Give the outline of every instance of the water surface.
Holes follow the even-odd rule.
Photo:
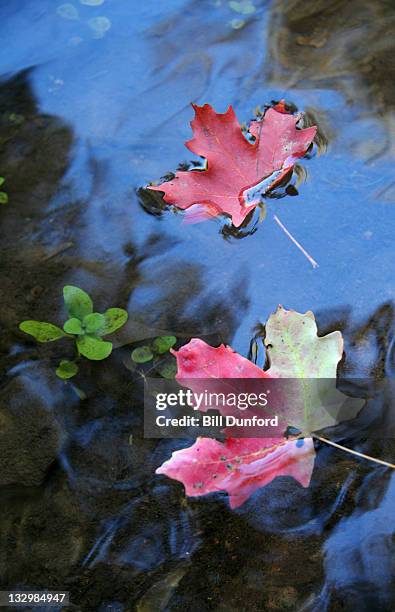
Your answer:
[[[394,476],[385,469],[326,447],[320,446],[311,487],[305,491],[296,482],[282,477],[259,491],[237,511],[230,511],[224,494],[186,501],[181,486],[153,473],[181,442],[142,439],[142,378],[125,367],[130,351],[124,344],[155,336],[164,329],[187,341],[192,335],[229,343],[246,356],[258,322],[264,322],[280,303],[301,312],[312,309],[322,334],[339,328],[345,336],[348,373],[381,379],[394,374],[394,94],[393,5],[384,1],[261,1],[232,3],[222,0],[149,2],[22,0],[1,6],[1,175],[5,177],[10,204],[1,208],[2,331],[4,424],[0,564],[3,588],[68,588],[77,610],[376,610],[392,609]],[[328,147],[302,163],[308,175],[295,196],[268,200],[266,218],[251,235],[235,237],[223,218],[195,225],[182,225],[182,215],[147,204],[139,189],[194,158],[182,143],[190,138],[191,102],[212,104],[219,113],[232,104],[241,123],[252,119],[255,107],[284,97],[315,120]],[[88,397],[82,402],[73,388],[56,379],[53,368],[68,349],[63,343],[37,346],[16,329],[19,322],[27,317],[62,322],[61,289],[68,282],[89,290],[99,310],[115,305],[127,308],[131,319],[109,361],[85,364],[76,380]],[[365,436],[347,442],[355,448],[391,461],[392,441]],[[379,382],[372,414],[383,415],[391,406],[391,384]],[[320,265],[315,270],[274,221],[275,213]]]

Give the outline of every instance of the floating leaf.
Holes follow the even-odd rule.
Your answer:
[[[79,319],[75,318],[69,318],[65,323],[63,327],[64,331],[70,334],[76,335],[80,335],[84,334],[84,330],[82,327],[81,321]]]
[[[89,295],[81,289],[75,286],[68,285],[63,288],[63,293],[65,305],[70,317],[73,318],[75,317],[81,320],[88,314],[92,313],[93,307],[92,301]]]
[[[152,343],[152,347],[155,352],[159,354],[163,354],[170,350],[174,345],[177,341],[176,336],[161,336],[154,339]]]
[[[212,347],[199,338],[193,338],[190,342],[182,347],[177,351],[171,351],[176,358],[178,367],[177,380],[190,379],[194,378],[198,379],[213,378],[267,378],[269,375],[250,361],[236,352],[229,346],[221,345],[217,348]]]
[[[91,360],[102,360],[106,358],[111,354],[112,350],[112,343],[93,336],[85,335],[77,338],[77,346],[80,354],[87,358]]]
[[[0,186],[2,186],[4,184],[5,180],[5,178],[1,176],[0,177]]]
[[[128,314],[126,310],[119,308],[110,308],[104,313],[105,321],[105,325],[102,331],[101,330],[101,335],[106,335],[114,332],[125,324],[128,318]]]
[[[8,196],[9,195],[5,192],[0,191],[0,205],[4,205],[8,203],[9,200]]]
[[[235,352],[231,347],[223,345],[217,348],[212,347],[200,339],[194,338],[177,351],[171,351],[177,360],[177,371],[176,380],[194,393],[206,398],[208,389],[211,393],[221,395],[245,393],[248,387],[249,393],[258,393],[262,391],[262,381],[272,378],[265,371],[244,357]],[[271,395],[271,409],[275,406],[278,419],[276,426],[271,426],[270,433],[271,437],[283,436],[287,427],[286,419],[280,410],[284,405],[283,393],[277,389],[275,393]],[[240,416],[240,411],[232,400],[224,401],[214,407],[224,416]],[[199,405],[199,411],[205,412],[213,407],[210,400],[202,399]],[[240,432],[240,428],[227,427],[222,432],[231,437]],[[249,416],[261,416],[252,403],[248,408]],[[255,435],[260,435],[258,426],[257,433],[250,427],[251,438]],[[251,379],[251,383],[246,383],[246,379]],[[234,379],[229,384],[228,379]]]
[[[193,497],[220,491],[227,491],[231,508],[236,508],[249,498],[253,492],[267,484],[278,476],[291,476],[305,487],[309,485],[314,464],[315,454],[312,438],[305,439],[301,442],[274,438],[248,438],[228,439],[223,443],[211,438],[198,438],[191,447],[173,452],[172,457],[156,470],[156,474],[164,474],[184,484],[186,495]]]
[[[85,316],[83,320],[83,325],[85,329],[86,333],[94,333],[96,334],[100,332],[104,329],[106,322],[105,316],[99,313],[92,313]]]
[[[149,361],[153,359],[153,354],[150,347],[146,345],[144,345],[133,350],[131,354],[131,356],[132,360],[136,363],[144,363]]]
[[[37,321],[33,320],[27,320],[20,323],[19,328],[22,331],[32,336],[39,342],[45,343],[46,342],[50,342],[66,336],[63,330],[56,326],[50,323]]]
[[[280,306],[275,313],[270,316],[265,327],[265,344],[270,365],[266,373],[275,378],[301,379],[300,385],[288,412],[289,424],[305,432],[317,431],[321,429],[355,417],[364,404],[363,400],[348,397],[336,389],[337,366],[343,355],[343,340],[340,331],[335,331],[320,338],[317,334],[317,327],[313,313],[309,311],[303,314],[291,310],[287,311]],[[316,385],[303,383],[303,379],[319,379]]]
[[[149,186],[148,189],[163,192],[165,201],[181,209],[190,209],[195,217],[197,207],[201,208],[203,218],[205,212],[207,218],[224,213],[231,216],[233,224],[238,228],[247,216],[260,202],[264,194],[275,187],[292,169],[298,158],[304,155],[315,136],[316,128],[296,129],[297,116],[281,113],[272,108],[267,110],[262,121],[252,121],[249,127],[249,136],[255,139],[253,143],[249,142],[242,132],[241,127],[231,106],[224,114],[217,114],[208,103],[201,107],[193,105],[196,114],[191,124],[195,137],[185,145],[194,153],[207,159],[207,170],[177,171],[174,179],[157,186]]]
[[[58,377],[64,380],[70,379],[77,374],[78,370],[78,365],[74,362],[66,360],[62,360],[56,370],[56,373]]]

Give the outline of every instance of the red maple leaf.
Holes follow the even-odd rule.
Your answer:
[[[177,351],[171,349],[172,354],[176,357],[177,365],[176,380],[183,386],[198,394],[203,394],[207,389],[207,381],[209,381],[209,391],[214,394],[233,393],[238,394],[247,391],[244,379],[250,379],[251,383],[248,387],[248,393],[259,393],[262,389],[262,379],[271,379],[272,377],[252,362],[236,352],[229,346],[222,344],[216,348],[209,345],[201,339],[193,338],[189,343],[183,346]],[[214,407],[223,415],[241,416],[238,408],[225,400]],[[287,426],[284,420],[280,419],[277,426],[270,426],[270,433],[272,437],[283,434]],[[228,437],[239,435],[241,427],[227,427],[222,431]],[[213,407],[202,400],[199,405],[199,411],[204,412]],[[261,417],[261,413],[248,406],[248,417],[256,416]],[[228,383],[224,386],[224,379],[233,379]],[[248,434],[254,435],[252,426]],[[271,404],[275,401],[271,395]],[[255,430],[259,432],[259,426]]]
[[[219,379],[228,378],[271,378],[271,376],[249,360],[236,352],[230,347],[223,344],[216,348],[210,345],[198,338],[192,338],[189,343],[183,346],[177,351],[171,349],[172,354],[177,358],[177,372],[176,379],[180,381],[184,379],[198,379],[215,378]]]
[[[309,484],[314,465],[315,453],[312,438],[301,440],[289,440],[277,438],[229,438],[223,443],[211,438],[198,438],[191,447],[173,452],[171,458],[156,470],[156,474],[163,474],[184,484],[186,496],[200,496],[211,492],[226,491],[229,495],[230,507],[234,508],[239,506],[250,497],[253,492],[269,483],[278,476],[291,476],[306,488]]]
[[[224,114],[218,114],[208,103],[201,107],[194,105],[195,117],[191,125],[195,137],[185,144],[189,150],[207,160],[207,170],[178,171],[172,180],[157,186],[148,186],[149,189],[164,192],[164,200],[180,209],[188,209],[196,218],[196,209],[199,209],[197,221],[224,213],[230,215],[234,226],[239,227],[250,211],[254,209],[261,200],[263,195],[279,183],[284,176],[292,169],[297,159],[305,154],[316,134],[316,126],[297,130],[298,116],[277,111],[273,107],[267,110],[262,120],[250,122],[249,133],[255,140],[251,144],[243,134],[236,116],[231,105]]]

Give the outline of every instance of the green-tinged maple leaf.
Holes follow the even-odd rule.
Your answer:
[[[323,336],[318,336],[315,318],[311,311],[301,314],[292,310],[288,311],[281,307],[267,320],[265,343],[270,366],[266,373],[275,378],[290,379],[290,389],[292,389],[292,402],[283,409],[289,424],[300,429],[303,433],[317,431],[325,427],[336,425],[341,421],[354,418],[363,406],[363,400],[348,397],[336,388],[337,366],[343,355],[343,339],[339,330]]]

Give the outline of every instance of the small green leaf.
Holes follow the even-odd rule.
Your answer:
[[[68,334],[79,335],[83,335],[84,331],[80,320],[76,318],[69,318],[65,323],[63,327],[64,331],[68,333]]]
[[[162,336],[155,338],[152,344],[153,350],[157,353],[161,354],[166,353],[169,349],[173,347],[177,340],[175,336]]]
[[[92,313],[85,316],[83,320],[83,325],[85,329],[86,333],[97,333],[101,331],[104,327],[106,322],[105,316],[99,313]]]
[[[112,350],[112,343],[108,342],[96,337],[88,335],[78,337],[77,341],[77,346],[80,353],[82,355],[88,359],[93,360],[102,360],[106,358],[111,354]]]
[[[121,327],[125,324],[128,318],[128,313],[124,309],[118,308],[110,308],[104,313],[105,321],[105,325],[104,329],[100,332],[102,336],[112,333]]]
[[[1,176],[0,177],[0,186],[2,186],[4,184],[5,180],[5,178]]]
[[[86,292],[75,286],[68,285],[63,288],[64,301],[68,312],[71,318],[75,317],[81,320],[88,314],[92,313],[93,307],[92,301],[90,297]]]
[[[66,335],[63,330],[56,326],[50,323],[37,321],[33,320],[27,320],[20,323],[19,328],[22,331],[33,336],[37,341],[42,343],[49,342],[56,340]]]
[[[132,350],[131,356],[132,360],[136,363],[145,363],[149,361],[153,358],[153,354],[149,346],[145,345]]]
[[[177,367],[176,360],[173,358],[165,360],[167,361],[160,363],[155,367],[157,371],[163,378],[170,379],[174,379],[176,375],[177,371]]]
[[[0,191],[0,205],[3,204],[7,204],[8,202],[8,194],[4,192]]]
[[[77,374],[78,370],[78,365],[74,362],[66,360],[62,360],[56,370],[56,373],[58,377],[64,380],[71,378]]]

